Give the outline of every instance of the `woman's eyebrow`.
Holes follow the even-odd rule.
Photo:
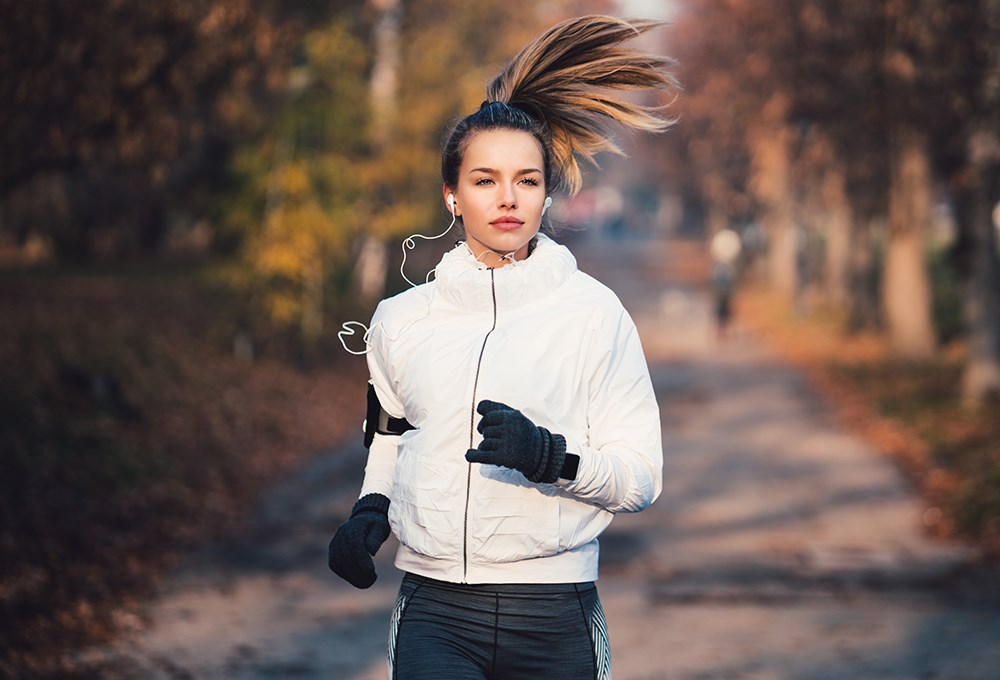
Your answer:
[[[488,174],[496,174],[500,171],[492,168],[480,167],[470,169],[468,173],[480,172]],[[541,174],[541,170],[536,168],[527,168],[519,170],[515,174],[516,176],[534,173],[538,173]]]

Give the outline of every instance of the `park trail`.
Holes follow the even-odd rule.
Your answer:
[[[721,340],[714,333],[709,294],[691,274],[704,256],[698,244],[645,238],[612,239],[597,234],[572,240],[581,268],[613,287],[637,321],[661,407],[664,448],[664,490],[659,500],[643,513],[618,516],[602,539],[600,592],[609,621],[615,680],[995,680],[1000,677],[1000,602],[996,575],[981,565],[970,547],[928,538],[921,527],[927,510],[893,464],[837,423],[832,410],[802,376],[738,327]],[[107,679],[276,680],[373,680],[384,678],[387,625],[400,575],[392,566],[393,538],[376,557],[379,580],[371,590],[357,591],[326,570],[326,544],[356,498],[365,461],[359,434],[274,485],[237,537],[195,553],[164,581],[159,597],[133,618],[115,644],[83,654]]]

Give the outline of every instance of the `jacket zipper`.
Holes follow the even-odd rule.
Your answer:
[[[495,284],[494,270],[490,268],[492,306],[493,312],[493,325],[484,337],[477,364],[473,388],[470,416],[469,439],[469,449],[473,449],[478,382],[485,349],[490,336],[496,328],[497,320],[497,310]],[[468,581],[468,568],[469,550],[468,546],[469,532],[469,509],[471,493],[471,483],[472,463],[467,463],[466,497],[465,502],[463,546],[463,584]]]

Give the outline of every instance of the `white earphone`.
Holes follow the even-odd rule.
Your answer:
[[[544,203],[542,211],[542,215],[546,214],[545,213],[552,204],[553,200],[552,200],[551,196],[547,196]]]

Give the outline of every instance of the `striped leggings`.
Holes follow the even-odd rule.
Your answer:
[[[406,573],[403,579],[391,622],[388,653],[388,680],[518,680],[536,678],[548,680],[611,680],[610,654],[605,619],[594,583],[568,584],[503,584],[469,585],[448,583]]]

